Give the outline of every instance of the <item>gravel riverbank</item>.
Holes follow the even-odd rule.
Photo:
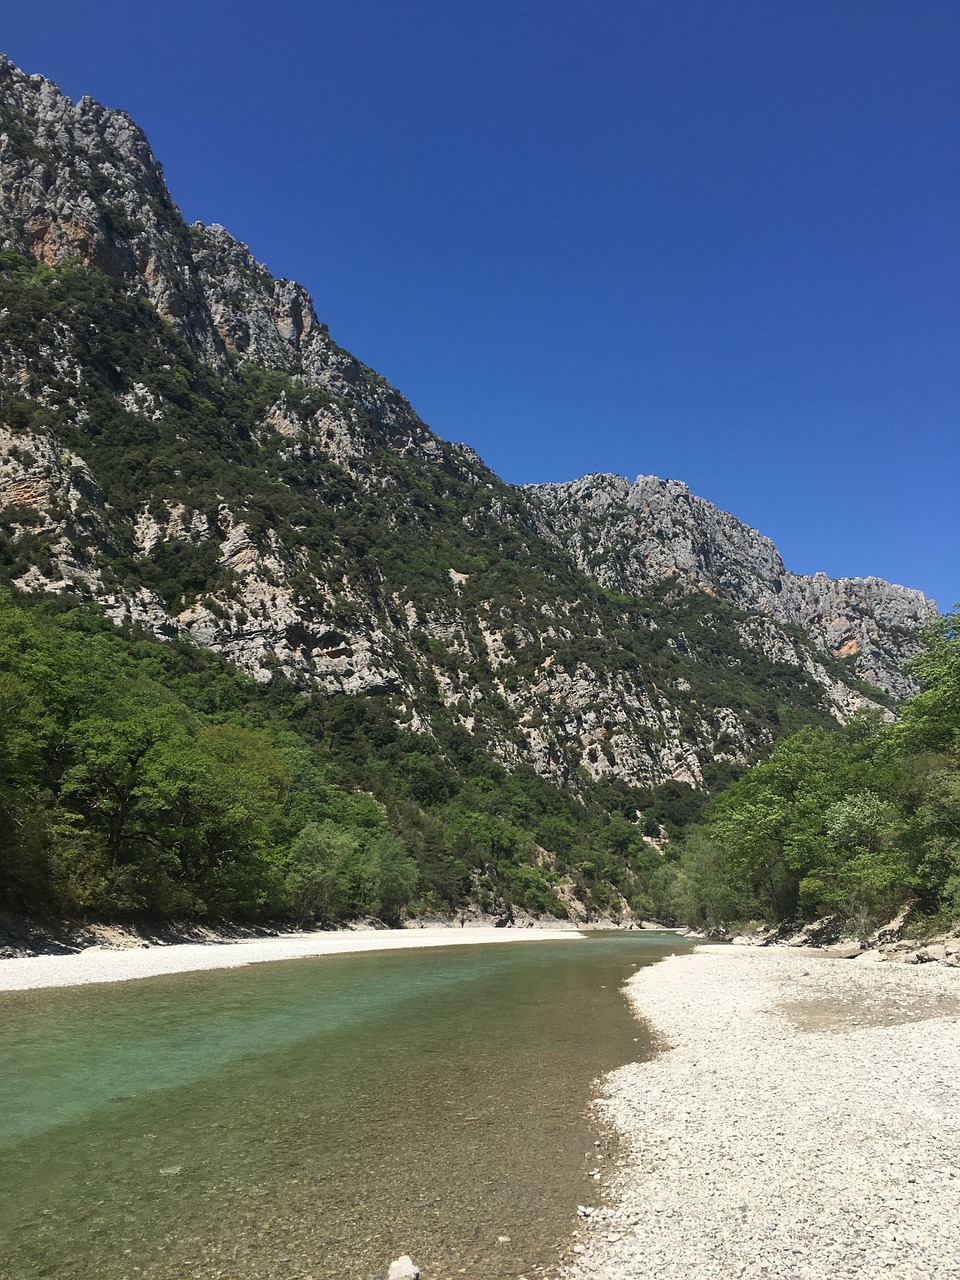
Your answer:
[[[781,1280],[910,1280],[960,1277],[960,972],[934,965],[912,968],[862,961],[831,960],[810,952],[704,948],[637,972],[626,988],[638,1014],[658,1031],[665,1049],[655,1060],[623,1067],[606,1078],[601,1113],[622,1135],[620,1170],[610,1186],[612,1207],[586,1208],[572,1277],[581,1280],[726,1280],[752,1276]]]
[[[65,955],[43,955],[0,960],[0,991],[22,990],[121,981],[192,971],[238,967],[252,963],[359,952],[494,943],[575,940],[584,936],[575,930],[528,927],[520,928],[479,926],[462,928],[436,927],[383,930],[320,931],[223,942],[187,943],[122,948],[90,946],[79,952]]]

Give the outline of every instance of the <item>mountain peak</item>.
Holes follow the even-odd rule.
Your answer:
[[[304,287],[276,277],[219,224],[186,226],[145,137],[127,116],[84,98],[74,105],[44,78],[25,76],[5,60],[0,66],[0,240],[9,251],[0,267],[5,323],[0,339],[0,567],[17,589],[65,593],[97,602],[111,618],[219,651],[261,682],[284,676],[304,691],[380,700],[404,733],[436,735],[453,752],[468,739],[511,770],[522,766],[577,789],[604,780],[635,788],[713,785],[795,723],[821,723],[909,690],[903,665],[932,606],[919,594],[872,580],[841,582],[789,574],[771,541],[669,479],[592,474],[567,484],[512,488],[493,475],[467,446],[450,445],[429,431],[400,392],[332,340]]]
[[[592,474],[568,483],[528,486],[544,513],[539,526],[543,534],[572,553],[579,567],[610,591],[639,594],[658,583],[671,580],[686,590],[706,590],[742,609],[755,610],[779,624],[799,627],[815,637],[819,647],[835,656],[852,658],[861,677],[896,696],[905,696],[914,687],[902,669],[902,637],[915,631],[937,613],[934,604],[919,591],[890,584],[878,578],[830,579],[823,574],[808,576],[789,573],[773,541],[690,491],[685,483],[642,474],[630,485],[623,477]]]

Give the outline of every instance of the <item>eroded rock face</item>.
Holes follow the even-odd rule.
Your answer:
[[[217,364],[225,363],[225,350],[200,299],[200,288],[183,221],[170,197],[161,170],[144,135],[125,112],[106,109],[87,96],[74,104],[44,77],[25,74],[0,55],[0,97],[3,133],[0,142],[0,231],[3,246],[25,252],[52,267],[77,257],[110,275],[127,277],[137,282],[159,311],[198,352]]]
[[[102,517],[102,494],[89,468],[80,456],[61,447],[52,437],[25,431],[15,432],[0,422],[0,509],[6,509],[17,535],[42,535],[48,552],[43,566],[30,565],[14,583],[23,590],[57,590],[89,595],[97,592],[101,585],[97,564],[100,554],[112,542]]]
[[[28,562],[18,565],[14,582],[26,590],[66,591],[99,602],[114,621],[138,623],[162,637],[185,636],[226,656],[261,682],[281,672],[306,691],[383,696],[411,732],[431,732],[438,710],[509,767],[528,765],[550,780],[575,787],[589,779],[656,787],[666,781],[700,787],[712,768],[743,766],[770,742],[778,727],[716,672],[760,662],[766,686],[806,697],[808,712],[844,719],[874,700],[834,659],[850,655],[867,684],[898,695],[910,690],[901,665],[932,605],[919,594],[871,579],[837,582],[788,574],[773,543],[672,481],[591,475],[571,484],[515,490],[499,481],[468,446],[446,443],[426,428],[399,392],[334,342],[302,285],[274,278],[224,227],[185,225],[144,136],[127,116],[84,98],[74,105],[51,83],[0,60],[0,242],[53,268],[77,257],[118,281],[124,297],[146,298],[221,387],[241,387],[243,365],[284,374],[283,386],[246,429],[247,453],[225,442],[215,467],[233,486],[196,496],[174,479],[118,505],[91,459],[104,387],[89,395],[90,344],[62,318],[35,342],[0,331],[0,384],[52,414],[74,446],[43,425],[0,423],[0,500],[12,544]],[[158,439],[175,412],[172,365],[186,358],[179,343],[156,370],[112,369],[108,388],[123,440]],[[743,609],[734,628],[720,617],[685,631],[632,597],[671,576],[680,594],[700,591]],[[286,515],[267,520],[246,508],[238,475],[263,474]],[[169,568],[192,557],[207,566],[199,586]],[[370,550],[353,511],[362,504],[381,541]],[[405,548],[404,573],[388,578],[384,563],[397,542]],[[708,653],[718,627],[737,652]],[[623,606],[604,598],[595,583],[626,598]],[[356,545],[338,545],[351,521]],[[196,440],[205,455],[216,436]],[[237,429],[218,418],[223,437]]]
[[[854,660],[856,672],[863,679],[899,698],[914,690],[902,668],[918,628],[936,614],[936,606],[919,591],[889,584],[877,578],[831,580],[823,574],[805,576],[790,574],[771,540],[695,495],[682,482],[641,475],[632,483],[617,475],[595,474],[564,484],[533,485],[528,488],[541,507],[540,528],[544,535],[572,551],[580,567],[604,586],[618,592],[637,592],[672,576],[685,588],[710,591],[743,609],[759,611],[774,622],[797,627],[812,637],[825,653]],[[774,631],[761,644],[791,648],[790,640]]]
[[[54,266],[76,257],[142,291],[197,355],[222,372],[229,372],[231,355],[292,374],[357,406],[399,452],[442,463],[443,450],[396,390],[332,341],[306,290],[295,282],[277,279],[221,226],[187,225],[170,197],[161,168],[142,132],[125,112],[107,109],[87,96],[74,103],[42,76],[25,74],[0,54],[0,244]]]

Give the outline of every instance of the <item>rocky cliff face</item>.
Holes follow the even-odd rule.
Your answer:
[[[859,677],[899,698],[913,690],[903,671],[904,657],[918,628],[935,614],[935,606],[919,591],[892,585],[876,578],[831,580],[823,574],[805,576],[790,574],[771,540],[692,493],[682,482],[641,475],[632,483],[619,476],[596,474],[564,484],[528,486],[544,511],[538,525],[546,537],[572,551],[580,568],[610,590],[640,594],[652,584],[673,578],[684,590],[708,591],[746,610],[756,610],[775,623],[800,628],[824,653],[851,659]]]
[[[282,673],[305,689],[386,699],[398,721],[417,733],[450,723],[508,765],[529,764],[545,777],[578,787],[606,781],[640,787],[714,783],[787,728],[872,705],[881,692],[904,693],[915,628],[933,609],[919,594],[872,580],[836,583],[790,576],[770,542],[670,481],[593,476],[569,485],[517,490],[500,482],[466,446],[445,443],[425,427],[399,392],[334,343],[301,285],[277,279],[220,226],[185,226],[143,135],[127,116],[84,98],[74,105],[49,82],[0,61],[0,234],[5,248],[0,305],[0,519],[4,576],[22,590],[65,592],[97,602],[113,617],[219,650],[262,682]]]
[[[77,257],[109,274],[138,280],[160,315],[211,361],[224,362],[225,352],[202,300],[202,289],[186,242],[187,230],[168,193],[162,172],[142,132],[124,112],[106,109],[86,96],[74,104],[40,75],[27,76],[0,55],[0,108],[3,131],[0,158],[3,240],[6,245],[23,251],[52,267]]]
[[[43,76],[27,76],[0,54],[0,233],[3,245],[55,267],[76,258],[137,288],[204,363],[222,373],[229,370],[232,356],[297,375],[363,407],[403,447],[430,436],[399,394],[332,342],[303,286],[274,277],[221,226],[186,225],[168,192],[161,167],[142,132],[125,112],[107,109],[86,96],[74,104]]]

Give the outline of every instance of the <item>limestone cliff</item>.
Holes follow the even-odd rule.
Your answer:
[[[538,525],[546,537],[572,551],[580,567],[604,586],[616,592],[640,593],[652,584],[674,577],[685,589],[709,591],[746,610],[757,610],[774,622],[802,628],[825,653],[853,659],[858,676],[898,697],[906,696],[913,687],[903,671],[903,659],[918,628],[936,613],[934,604],[919,591],[889,584],[877,578],[829,579],[822,573],[807,577],[789,573],[771,540],[692,493],[682,482],[641,475],[632,483],[619,476],[595,474],[568,483],[528,486],[544,511]]]
[[[77,258],[138,288],[202,361],[221,372],[229,371],[231,356],[294,373],[364,408],[400,448],[415,448],[430,437],[402,397],[381,379],[332,342],[306,291],[294,282],[275,279],[221,226],[186,225],[171,198],[161,169],[142,132],[125,112],[107,109],[86,96],[75,104],[40,75],[27,76],[0,54],[0,239],[5,247],[22,251],[53,267]]]
[[[55,86],[0,59],[0,238],[5,249],[0,337],[0,503],[5,577],[22,590],[68,592],[164,637],[180,633],[226,655],[262,682],[281,674],[308,690],[385,699],[397,720],[415,733],[451,724],[501,761],[572,786],[714,784],[794,725],[848,714],[910,688],[902,665],[931,606],[920,594],[871,580],[839,583],[790,575],[770,542],[671,481],[592,476],[568,485],[518,490],[501,482],[467,446],[445,443],[424,425],[401,394],[333,341],[301,285],[276,278],[222,227],[184,224],[145,138],[128,117],[85,98],[72,104]]]

